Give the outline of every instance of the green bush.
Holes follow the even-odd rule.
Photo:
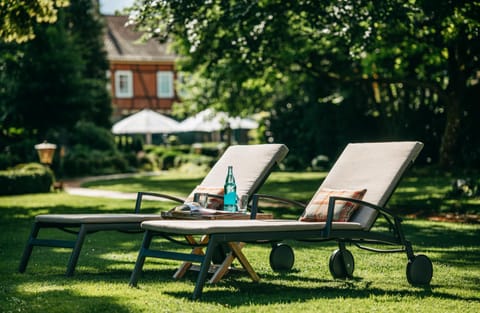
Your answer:
[[[112,133],[107,129],[99,127],[94,124],[90,122],[78,122],[75,126],[74,131],[71,135],[70,144],[74,146],[77,145],[88,146],[91,150],[112,151],[116,150],[116,146],[114,137]]]
[[[212,167],[215,162],[216,159],[213,157],[204,155],[192,154],[181,154],[176,157],[174,161],[174,168],[178,168],[185,164],[190,163],[199,166],[203,166]]]
[[[38,161],[37,153],[34,148],[34,145],[38,143],[36,140],[31,139],[27,139],[15,138],[10,142],[4,141],[2,143],[0,138],[0,170],[5,170],[14,166],[18,164]]]
[[[140,170],[147,171],[155,171],[159,169],[158,160],[158,158],[156,154],[152,153],[140,153],[137,157],[137,166]]]
[[[43,193],[50,192],[54,181],[55,180],[53,172],[48,168],[38,163],[29,163],[16,166],[15,168],[4,171],[0,171],[0,195],[10,195],[34,193]]]
[[[98,175],[111,174],[129,171],[129,163],[122,153],[115,151],[108,151],[92,150],[86,147],[78,145],[67,152],[63,161],[63,172],[66,177],[74,177],[92,175]]]
[[[173,168],[175,165],[175,160],[178,156],[182,155],[182,152],[177,151],[173,150],[168,150],[170,151],[165,151],[165,152],[160,158],[161,167],[163,170],[167,170]]]

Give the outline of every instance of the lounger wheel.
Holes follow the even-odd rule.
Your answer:
[[[332,254],[329,261],[329,267],[331,275],[335,278],[344,279],[348,277],[352,277],[354,270],[354,258],[352,254],[349,250],[345,249],[341,250],[342,249],[336,249]]]
[[[431,260],[427,256],[423,255],[418,255],[413,258],[409,260],[406,270],[406,274],[408,282],[412,285],[429,285],[433,275],[433,266]]]
[[[288,271],[292,269],[294,264],[294,254],[293,250],[289,245],[280,243],[280,244],[274,244],[270,253],[270,265],[273,271]]]

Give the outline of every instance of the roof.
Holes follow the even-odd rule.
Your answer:
[[[173,62],[175,59],[175,55],[167,50],[167,44],[162,44],[154,39],[151,39],[145,42],[140,40],[142,33],[134,30],[134,25],[125,26],[128,20],[128,16],[120,16],[104,15],[106,23],[106,31],[104,39],[109,62],[110,61],[140,61]]]

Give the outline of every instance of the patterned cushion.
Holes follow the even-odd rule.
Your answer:
[[[224,188],[222,187],[215,187],[198,185],[187,198],[184,202],[192,202],[194,198],[195,193],[205,193],[217,195],[223,195],[224,193]],[[218,210],[223,210],[223,198],[209,197],[208,199],[207,208]]]
[[[329,198],[332,196],[337,196],[357,199],[361,200],[366,192],[366,189],[358,190],[338,190],[325,188],[319,190],[307,206],[303,214],[298,220],[302,221],[319,222],[326,221],[327,217]],[[358,205],[348,201],[343,201],[337,200],[335,203],[333,221],[338,222],[347,222],[358,207]]]

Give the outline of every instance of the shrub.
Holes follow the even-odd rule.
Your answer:
[[[144,171],[155,171],[159,169],[158,165],[157,158],[156,154],[152,153],[138,153],[137,156],[137,167]]]
[[[194,154],[181,154],[176,157],[174,163],[174,167],[178,168],[185,164],[190,163],[199,166],[205,166],[209,168],[212,167],[215,162],[215,158],[210,156]]]
[[[49,168],[37,163],[28,163],[16,166],[15,168],[4,171],[0,171],[0,195],[13,195],[17,194],[40,193],[50,192],[54,181],[54,174]]]
[[[18,164],[31,162],[35,162],[38,158],[37,154],[33,146],[38,143],[36,140],[30,139],[26,139],[16,138],[16,141],[6,142],[0,142],[0,170],[5,170]]]
[[[63,172],[65,176],[76,177],[76,176],[99,175],[110,174],[129,171],[129,163],[125,157],[120,153],[116,151],[109,151],[91,150],[86,147],[78,145],[67,152],[63,161]]]
[[[172,150],[168,150],[170,151],[166,151],[160,158],[161,162],[161,167],[163,170],[167,170],[174,167],[175,163],[175,159],[183,153],[178,151]]]
[[[87,146],[91,149],[96,150],[108,151],[112,151],[116,150],[116,146],[114,137],[112,133],[107,129],[99,127],[94,124],[90,122],[78,122],[75,126],[74,131],[71,135],[71,145],[80,145]]]

